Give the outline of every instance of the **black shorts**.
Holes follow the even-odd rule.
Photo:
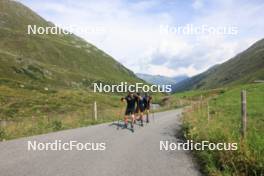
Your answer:
[[[125,114],[126,115],[131,115],[135,113],[135,109],[126,109]]]
[[[145,107],[143,106],[138,106],[136,110],[136,113],[143,112],[145,111]]]

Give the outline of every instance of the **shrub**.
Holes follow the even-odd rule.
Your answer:
[[[52,129],[55,131],[61,130],[62,128],[62,122],[58,120],[56,120],[52,122]]]

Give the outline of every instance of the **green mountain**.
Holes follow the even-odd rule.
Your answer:
[[[15,85],[23,83],[27,85],[43,85],[51,87],[70,87],[85,87],[90,86],[93,82],[116,83],[122,81],[126,81],[130,83],[141,82],[132,72],[123,66],[106,53],[80,38],[74,35],[54,35],[50,34],[42,35],[32,35],[27,34],[28,25],[35,25],[43,27],[54,27],[52,23],[45,20],[19,2],[8,0],[1,0],[0,3],[0,83]]]
[[[138,73],[136,73],[137,76],[147,82],[151,84],[162,85],[173,85],[183,80],[188,78],[188,76],[184,75],[180,76],[170,77],[158,75],[153,75]]]
[[[120,118],[120,94],[93,93],[91,89],[92,83],[97,82],[102,82],[106,84],[125,82],[132,83],[144,81],[135,76],[135,74],[123,66],[107,54],[84,40],[74,35],[28,35],[27,32],[28,25],[35,25],[39,27],[54,27],[52,23],[47,21],[22,4],[16,1],[6,0],[0,0],[0,140],[9,139],[25,136],[45,133],[65,129],[80,127],[99,123],[112,121]],[[97,108],[98,120],[94,120],[94,103],[97,102]]]
[[[246,50],[227,61],[221,64],[212,67],[206,71],[202,73],[188,79],[182,81],[177,84],[173,87],[173,91],[176,92],[194,89],[209,89],[214,88],[231,85],[235,85],[253,82],[259,80],[264,80],[264,39],[257,42],[250,47]]]

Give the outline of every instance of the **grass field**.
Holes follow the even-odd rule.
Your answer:
[[[70,89],[48,90],[40,89],[32,87],[14,88],[8,86],[0,85],[0,120],[1,124],[0,129],[0,140],[9,139],[45,133],[64,129],[73,128],[109,121],[118,118],[120,109],[120,95],[112,95],[93,93],[86,90],[77,89],[75,90]],[[97,101],[98,113],[98,121],[94,121],[93,114],[93,105],[94,101]]]
[[[48,88],[37,85],[34,85],[16,82],[7,81],[0,84],[0,140],[7,140],[27,136],[29,136],[67,129],[81,127],[105,122],[109,122],[120,119],[123,119],[126,103],[121,103],[120,98],[126,94],[100,93],[96,93],[89,89],[64,89]],[[154,103],[159,103],[162,98],[163,94],[156,94],[152,97],[154,98]],[[94,102],[97,101],[97,120],[94,119]]]
[[[191,139],[197,142],[205,141],[205,140],[216,143],[221,142],[233,142],[238,143],[238,151],[211,151],[207,150],[201,151],[194,151],[194,153],[198,159],[202,167],[203,172],[209,175],[263,175],[264,173],[264,122],[264,84],[251,84],[240,86],[208,91],[193,91],[174,95],[175,97],[182,98],[182,97],[194,100],[193,102],[193,106],[184,112],[183,126],[186,139]],[[241,120],[241,99],[240,94],[241,90],[247,90],[247,115],[248,117],[246,137],[243,141],[240,136]],[[209,122],[208,119],[208,111],[209,113]],[[208,109],[208,105],[209,103],[209,112]]]

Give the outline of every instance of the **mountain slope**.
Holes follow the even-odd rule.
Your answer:
[[[221,64],[215,66],[202,73],[188,79],[180,82],[173,87],[173,92],[182,91],[193,89],[206,89],[215,88],[227,85],[234,85],[252,82],[256,80],[264,80],[264,39],[257,42],[243,52],[239,54],[233,58]]]
[[[113,59],[113,58],[91,44],[74,35],[27,35],[27,25],[35,25],[43,27],[54,26],[52,23],[48,22],[25,6],[18,2],[7,0],[1,0],[0,5],[0,82],[22,82],[26,84],[43,84],[58,87],[64,86],[73,87],[82,87],[91,85],[91,83],[100,81],[107,83],[111,83],[123,81],[132,82],[140,81],[132,72]]]
[[[136,73],[137,76],[147,82],[151,84],[164,85],[172,85],[177,83],[183,80],[188,78],[187,76],[183,76],[169,77],[158,75],[153,75],[138,73]]]
[[[0,0],[0,140],[11,139],[31,135],[39,134],[66,129],[78,127],[115,120],[120,117],[116,115],[120,112],[120,95],[92,92],[91,87],[93,82],[114,83],[119,83],[125,81],[131,83],[144,81],[138,78],[129,70],[116,61],[111,57],[91,44],[74,35],[27,35],[27,25],[36,25],[40,27],[54,26],[52,23],[48,22],[25,6],[17,1],[5,0]],[[95,100],[97,103],[98,121],[94,121],[94,104]]]

